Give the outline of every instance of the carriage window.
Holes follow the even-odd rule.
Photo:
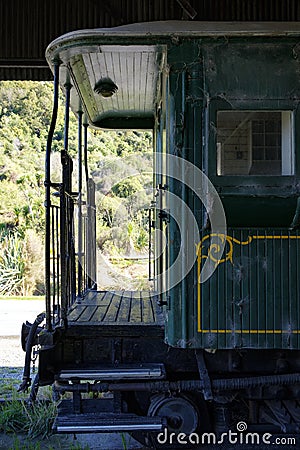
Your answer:
[[[292,175],[294,172],[294,158],[292,132],[292,111],[219,111],[217,115],[217,175]]]

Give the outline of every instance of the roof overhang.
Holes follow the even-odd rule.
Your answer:
[[[181,38],[246,36],[300,36],[300,22],[274,22],[242,23],[232,22],[228,23],[170,21],[162,22],[140,23],[113,28],[82,30],[69,33],[58,38],[49,45],[46,51],[46,58],[53,72],[55,60],[60,62],[60,83],[63,88],[67,83],[71,83],[74,87],[71,91],[71,107],[76,112],[83,110],[89,123],[93,126],[103,128],[153,128],[157,96],[160,91],[161,74],[164,69],[167,46]],[[109,79],[118,87],[116,91],[111,97],[104,97],[95,91],[95,87],[99,81]]]

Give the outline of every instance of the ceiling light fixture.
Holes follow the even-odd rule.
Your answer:
[[[105,98],[111,97],[112,96],[117,92],[118,88],[116,84],[109,78],[102,78],[95,84],[94,91],[98,94]]]

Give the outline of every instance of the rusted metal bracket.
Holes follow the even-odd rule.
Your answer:
[[[211,382],[206,365],[203,353],[203,350],[201,350],[195,349],[195,354],[197,362],[200,379],[203,383],[203,395],[205,400],[213,400],[213,398],[212,387]]]

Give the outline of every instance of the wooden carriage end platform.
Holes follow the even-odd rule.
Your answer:
[[[162,309],[158,304],[158,295],[152,291],[93,291],[91,290],[86,293],[84,297],[77,300],[70,309],[68,315],[68,323],[69,329],[80,328],[85,334],[87,330],[92,331],[100,328],[104,334],[113,327],[116,334],[131,334],[137,332],[141,334],[142,330],[146,328],[148,334],[152,332],[156,333],[163,330],[164,320]]]
[[[57,328],[56,340],[54,347],[44,339],[40,353],[40,359],[39,372],[41,383],[48,384],[53,381],[62,379],[66,382],[76,378],[92,380],[109,376],[109,380],[137,377],[151,377],[160,378],[164,373],[161,362],[161,355],[168,351],[164,340],[164,313],[158,303],[159,297],[154,291],[100,291],[90,290],[82,297],[77,299],[68,311],[67,320],[67,327],[61,329]]]
[[[59,342],[60,350],[56,351],[51,370],[40,375],[45,379],[55,376],[56,389],[73,392],[73,402],[69,399],[64,399],[59,406],[57,415],[53,428],[56,433],[91,432],[115,431],[150,430],[162,430],[162,418],[146,417],[116,410],[120,397],[111,396],[95,400],[81,396],[80,388],[87,385],[87,381],[93,385],[99,382],[142,382],[165,379],[165,368],[160,358],[166,351],[164,340],[164,319],[162,309],[158,304],[158,295],[150,291],[94,291],[90,290],[73,304],[68,313],[68,327],[66,328],[63,341]],[[74,383],[79,389],[74,392]]]

